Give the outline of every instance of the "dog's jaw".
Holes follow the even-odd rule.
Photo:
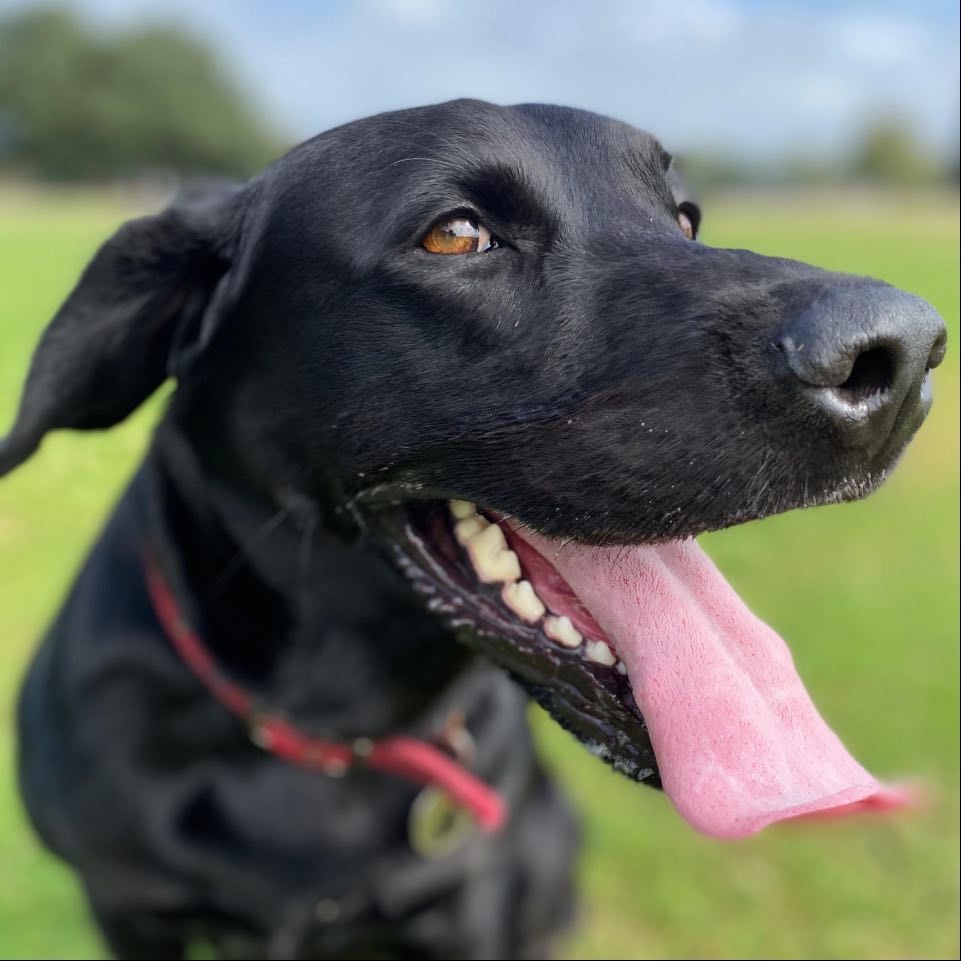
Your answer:
[[[583,640],[576,646],[549,637],[556,617],[545,612],[535,624],[520,618],[503,597],[506,584],[482,582],[477,576],[467,552],[456,542],[456,522],[443,502],[417,502],[392,509],[379,509],[368,517],[371,526],[430,611],[447,624],[463,644],[510,673],[564,727],[607,762],[631,778],[659,786],[657,767],[645,725],[625,674],[615,666],[607,645],[598,638]],[[589,641],[605,649],[603,654],[591,648]]]
[[[784,641],[753,615],[693,541],[599,547],[546,538],[515,520],[456,501],[400,510],[406,521],[395,532],[394,557],[430,608],[456,630],[461,640],[510,672],[569,730],[595,753],[632,778],[664,786],[678,810],[693,827],[717,838],[742,838],[778,821],[807,816],[901,807],[910,800],[904,791],[882,785],[853,759],[816,710],[796,672]]]

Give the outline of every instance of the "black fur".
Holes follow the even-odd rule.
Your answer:
[[[787,508],[863,495],[881,480],[928,409],[921,383],[944,349],[941,322],[925,304],[880,283],[742,251],[711,249],[682,235],[677,212],[700,216],[678,187],[667,153],[650,135],[592,114],[545,106],[502,107],[461,101],[361,120],[299,146],[246,186],[200,188],[165,212],[128,223],[100,250],[38,346],[16,425],[0,449],[0,474],[27,458],[51,428],[104,428],[124,418],[171,373],[179,383],[147,458],[83,568],[27,679],[21,704],[23,790],[31,816],[47,844],[77,867],[112,950],[126,958],[180,958],[191,937],[207,937],[228,957],[537,958],[570,911],[576,823],[532,751],[521,690],[468,652],[418,599],[372,520],[411,501],[459,497],[514,515],[547,533],[589,542],[624,543],[688,536]],[[407,844],[407,818],[415,786],[364,770],[337,781],[288,766],[259,750],[172,651],[144,591],[144,552],[159,555],[188,615],[228,671],[309,730],[343,739],[404,731],[430,737],[452,709],[463,710],[478,747],[476,770],[504,794],[513,812],[507,831],[495,840],[477,836],[444,860],[423,860]],[[462,211],[482,221],[500,242],[491,252],[446,257],[424,251],[420,240],[434,224]],[[560,698],[521,665],[515,672],[550,704]],[[877,363],[855,383],[855,363],[873,349]],[[803,369],[795,349],[802,340],[818,358]]]

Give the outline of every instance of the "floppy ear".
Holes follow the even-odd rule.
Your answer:
[[[228,269],[239,230],[241,193],[235,185],[205,184],[182,195],[161,213],[128,221],[101,247],[43,334],[33,356],[16,420],[9,434],[0,441],[0,477],[17,466],[35,451],[46,432],[56,428],[93,429],[113,426],[137,408],[192,351],[196,350],[211,296]]]
[[[667,178],[672,190],[678,209],[686,214],[691,220],[695,235],[699,232],[702,216],[701,207],[686,181],[678,171],[676,167],[672,164],[667,173]]]

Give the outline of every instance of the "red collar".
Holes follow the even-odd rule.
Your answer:
[[[229,679],[219,668],[210,650],[186,622],[170,587],[156,562],[148,559],[145,564],[147,585],[155,611],[166,634],[186,664],[216,698],[232,713],[246,723],[252,740],[257,746],[286,761],[333,776],[342,776],[352,767],[359,764],[422,784],[436,786],[454,802],[468,811],[482,829],[490,833],[499,831],[506,819],[507,809],[504,800],[498,793],[437,747],[427,742],[404,736],[391,736],[375,741],[361,737],[350,743],[337,742],[308,735],[298,730],[279,714],[259,708],[252,693]]]

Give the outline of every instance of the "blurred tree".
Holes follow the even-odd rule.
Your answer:
[[[961,178],[961,119],[956,106],[953,128],[943,165],[943,180],[948,184],[957,187]]]
[[[700,151],[689,151],[678,157],[677,167],[688,188],[696,192],[707,189],[738,187],[750,185],[754,179],[756,171],[748,166],[742,158],[731,157],[719,149],[711,153]]]
[[[93,36],[67,12],[50,9],[22,13],[0,22],[0,160],[6,165],[55,179],[83,179],[142,174],[164,168],[183,173],[250,174],[276,154],[278,146],[232,86],[217,61],[201,44],[174,28],[152,27],[102,38]]]
[[[851,173],[857,180],[880,181],[905,185],[916,185],[934,180],[937,175],[935,157],[920,144],[907,123],[894,117],[874,122],[866,128],[853,157]]]

